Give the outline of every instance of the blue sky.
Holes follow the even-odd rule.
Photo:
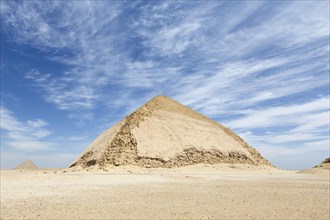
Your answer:
[[[133,1],[1,1],[1,168],[10,168],[27,159],[32,159],[39,167],[64,167],[69,165],[91,141],[103,131],[153,97],[160,94],[166,95],[219,122],[232,129],[258,150],[265,157],[278,167],[288,169],[302,169],[314,166],[329,156],[329,1]]]

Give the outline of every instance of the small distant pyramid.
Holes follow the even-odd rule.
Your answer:
[[[12,169],[15,170],[20,169],[24,170],[23,169],[27,170],[31,170],[38,169],[38,167],[30,160],[28,160],[24,162],[17,166]]]
[[[191,109],[165,96],[157,96],[104,132],[94,140],[70,167],[77,167],[86,168],[91,166],[104,167],[113,165],[117,166],[122,165],[136,165],[144,167],[167,167],[165,168],[177,167],[201,163],[207,164],[224,163],[237,163],[257,165],[264,165],[273,166],[265,159],[253,148],[248,145],[245,141],[235,134],[229,129]]]

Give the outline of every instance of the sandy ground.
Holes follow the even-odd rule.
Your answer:
[[[1,171],[1,219],[300,219],[330,219],[330,208],[329,171],[297,173],[293,171],[283,171],[272,169],[258,169],[246,168],[239,166],[231,167],[203,165],[172,169],[144,169],[133,167],[115,168],[108,171],[73,171],[53,170],[21,171]]]

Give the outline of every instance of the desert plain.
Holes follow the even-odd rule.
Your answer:
[[[99,170],[48,169],[1,171],[1,219],[330,219],[330,181],[329,170],[317,168],[305,171],[286,171],[267,166],[237,165],[222,165],[199,164],[185,167],[167,169],[159,168],[143,168],[135,166],[115,167]]]
[[[282,219],[330,219],[330,158],[326,160],[318,166],[304,171],[289,171],[276,168],[255,149],[229,129],[220,124],[165,96],[157,96],[101,134],[88,146],[67,169],[40,169],[31,161],[27,161],[8,171],[1,171],[1,219]]]

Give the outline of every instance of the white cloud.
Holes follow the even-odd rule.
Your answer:
[[[320,71],[324,67],[324,63],[304,64],[297,66],[295,64],[300,55],[289,57],[282,57],[265,60],[253,60],[227,63],[218,67],[210,77],[205,77],[204,68],[195,73],[197,74],[184,76],[182,80],[175,86],[172,93],[176,99],[208,115],[218,115],[225,112],[237,113],[244,109],[251,107],[255,108],[259,103],[301,93],[316,88],[323,86],[328,85],[329,78],[325,71],[321,74],[314,75],[309,73],[316,71]],[[294,67],[289,66],[294,65]]]
[[[48,137],[52,132],[44,128],[48,125],[45,121],[41,120],[43,119],[30,120],[23,122],[17,119],[13,114],[13,113],[3,106],[1,106],[1,121],[0,123],[2,132],[6,132],[1,136],[2,142],[1,140],[2,147],[7,146],[18,150],[27,151],[33,151],[50,149],[56,145],[51,142],[42,140],[42,138]]]
[[[164,6],[151,8],[147,6],[142,8],[139,19],[132,24],[133,28],[137,28],[137,34],[145,39],[142,44],[150,50],[149,56],[185,56],[184,52],[189,49],[194,49],[196,52],[205,47],[205,45],[212,47],[213,43],[220,37],[216,35],[221,35],[221,38],[227,34],[239,24],[258,10],[258,8],[264,3],[260,2],[244,2],[231,8],[226,8],[223,2],[208,1],[201,4],[182,2],[181,6],[175,3],[168,3]],[[226,13],[218,13],[227,9]]]
[[[71,136],[66,139],[69,141],[81,141],[87,139],[87,136]]]
[[[34,84],[36,86],[47,92],[44,96],[47,102],[53,103],[58,106],[59,109],[64,110],[70,110],[89,109],[93,108],[95,102],[99,99],[99,95],[94,91],[93,86],[86,83],[79,83],[79,74],[75,76],[69,75],[71,76],[66,75],[60,78],[52,78],[50,74],[42,74],[37,70],[32,70],[26,74],[24,78],[31,80]],[[97,87],[97,80],[93,80],[93,81]],[[75,72],[70,73],[74,74]]]
[[[109,5],[104,5],[104,1],[97,4],[88,1],[80,2],[65,2],[61,3],[54,1],[46,3],[35,1],[33,2],[2,2],[4,6],[2,17],[5,17],[4,22],[4,26],[13,33],[10,39],[15,42],[21,44],[27,44],[43,52],[47,53],[48,58],[57,62],[67,64],[71,66],[66,72],[55,77],[51,69],[48,73],[32,70],[26,74],[25,78],[32,81],[34,85],[42,89],[43,96],[47,102],[55,104],[59,109],[71,112],[76,111],[93,109],[96,103],[100,98],[100,92],[104,86],[108,84],[114,70],[114,63],[117,63],[121,55],[114,50],[114,38],[107,32],[113,27],[112,23],[118,14],[116,3]],[[90,120],[90,112],[84,112],[79,115]],[[50,15],[54,15],[57,19],[51,19]],[[78,115],[77,112],[72,115]],[[102,14],[102,18],[98,17]]]
[[[271,145],[267,144],[261,145],[255,145],[255,147],[262,155],[268,159],[275,165],[280,168],[285,169],[308,169],[315,166],[319,164],[326,158],[330,156],[329,145],[330,147],[329,139],[327,140],[317,141],[313,141],[297,145]]]
[[[271,107],[264,109],[246,111],[243,117],[224,123],[228,126],[236,129],[242,137],[249,143],[258,149],[263,155],[274,163],[282,168],[300,169],[307,168],[314,166],[329,155],[330,151],[329,136],[329,123],[330,119],[329,104],[329,97],[323,97],[304,103],[286,106]],[[295,158],[291,163],[289,158]],[[258,131],[261,127],[263,132]],[[278,129],[273,128],[278,127]]]
[[[269,127],[280,126],[301,125],[297,130],[305,129],[309,127],[314,128],[319,125],[323,126],[325,121],[328,122],[329,120],[329,97],[324,97],[304,103],[286,106],[279,106],[269,107],[261,109],[248,110],[243,112],[244,116],[234,120],[226,122],[227,125],[232,128],[241,129],[266,128]]]
[[[263,22],[259,22],[258,25],[240,29],[234,32],[226,34],[225,36],[218,34],[215,40],[209,44],[205,44],[204,51],[210,51],[229,57],[240,57],[252,54],[261,49],[265,45],[275,45],[280,47],[284,50],[288,50],[299,45],[304,45],[329,35],[329,2],[312,2],[306,1],[304,2],[284,2],[274,7],[277,13],[270,13],[263,16]]]
[[[35,141],[29,140],[31,138],[25,138],[22,136],[17,136],[21,139],[12,140],[12,141],[5,142],[5,145],[16,149],[16,150],[23,151],[30,151],[47,150],[52,149],[50,148],[54,147],[54,143],[46,141],[42,141],[38,140]],[[12,139],[13,139],[13,137],[9,137]]]
[[[260,147],[261,151],[263,151],[266,155],[271,157],[280,156],[287,156],[289,155],[294,156],[298,156],[302,154],[310,154],[316,152],[320,152],[324,153],[324,158],[328,157],[327,156],[327,153],[329,153],[329,148],[330,144],[329,140],[324,140],[320,141],[310,142],[295,147],[291,146],[287,147],[281,146],[264,146]]]
[[[316,71],[328,71],[326,47],[321,52],[318,48],[307,48],[294,54],[294,50],[305,44],[321,38],[328,34],[328,17],[324,3],[283,3],[281,10],[274,9],[275,13],[263,14],[263,22],[253,23],[242,28],[241,24],[250,19],[266,6],[265,2],[243,3],[229,7],[224,2],[186,3],[177,4],[170,2],[140,6],[134,4],[128,8],[140,11],[135,19],[121,28],[117,26],[123,22],[120,17],[125,9],[122,4],[108,4],[104,2],[98,3],[85,1],[84,3],[67,2],[65,7],[55,2],[44,4],[40,2],[5,3],[6,27],[13,31],[15,41],[29,44],[42,50],[50,50],[49,59],[73,66],[63,74],[55,77],[52,73],[29,72],[26,77],[47,92],[44,97],[47,101],[56,105],[59,109],[68,111],[72,114],[90,121],[93,117],[89,111],[102,104],[108,87],[116,86],[115,96],[135,98],[133,90],[143,88],[152,90],[142,95],[156,94],[163,91],[179,100],[209,115],[215,115],[238,106],[247,107],[265,101],[283,97],[318,87],[327,83],[324,74],[310,74]],[[258,54],[250,54],[253,49],[276,45],[281,52],[275,52],[273,57],[258,58]],[[130,54],[136,43],[145,46],[139,50],[145,61],[135,61]],[[60,6],[62,11],[54,19],[50,20],[49,13],[55,12]],[[256,75],[275,68],[279,69],[271,74],[260,77]],[[320,55],[324,56],[317,62],[306,62]],[[137,42],[129,43],[125,41],[135,37]],[[300,12],[307,9],[308,18]],[[68,57],[63,51],[72,51]],[[242,58],[242,55],[249,55],[249,58]],[[225,13],[218,13],[225,10],[230,10]],[[41,34],[36,29],[46,33]],[[269,44],[270,39],[275,43]]]

